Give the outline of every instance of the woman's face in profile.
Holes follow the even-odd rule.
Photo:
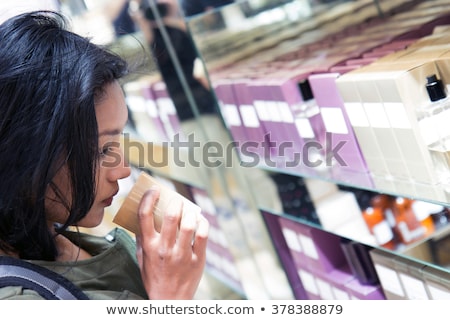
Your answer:
[[[111,205],[113,198],[117,193],[119,189],[118,180],[128,177],[131,171],[124,158],[123,150],[120,146],[122,133],[128,118],[128,112],[123,92],[117,81],[107,85],[101,99],[96,104],[96,114],[99,136],[98,146],[99,158],[96,180],[96,194],[94,202],[87,214],[77,225],[81,227],[94,227],[100,224],[103,219],[105,208]],[[49,187],[46,197],[46,208],[48,225],[51,226],[55,223],[64,223],[68,216],[68,211],[56,197],[53,189]],[[67,167],[63,167],[54,178],[53,182],[62,193],[69,203],[71,202],[71,187]]]

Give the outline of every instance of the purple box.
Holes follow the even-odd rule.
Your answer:
[[[336,80],[340,74],[338,73],[325,73],[321,74],[314,74],[308,77],[316,102],[320,109],[327,133],[327,148],[337,153],[332,157],[334,161],[326,164],[331,167],[333,178],[343,182],[359,183],[368,187],[373,187],[373,183],[370,178],[369,171],[357,141],[345,109],[344,103],[336,84]]]
[[[174,104],[167,90],[166,84],[162,81],[159,81],[153,84],[153,90],[161,119],[163,123],[170,141],[173,141],[175,135],[182,134],[180,123],[176,109]]]
[[[320,293],[315,274],[311,272],[309,268],[298,268],[297,271],[299,277],[303,287],[309,300],[320,300],[321,298]]]
[[[275,142],[282,139],[283,135],[279,132],[279,122],[270,114],[276,112],[276,109],[270,108],[274,103],[270,104],[270,95],[267,91],[266,85],[268,81],[265,76],[260,76],[262,77],[254,78],[247,82],[247,91],[249,95],[249,99],[251,100],[260,121],[264,132],[264,140],[267,145],[265,149],[265,157],[276,158],[278,155],[278,151],[276,147]],[[278,117],[276,113],[275,118]]]
[[[253,144],[251,147],[246,147],[245,150],[241,148],[241,154],[249,154],[258,156],[260,160],[266,157],[269,151],[269,142],[266,135],[267,133],[266,122],[261,119],[254,103],[254,95],[252,90],[253,84],[253,80],[241,78],[243,79],[233,79],[233,88],[243,123],[249,139]]]
[[[143,85],[142,91],[145,99],[147,113],[152,122],[152,123],[156,130],[162,142],[168,142],[169,140],[168,136],[163,123],[160,117],[159,109],[156,103],[156,98],[152,89],[152,83],[147,84]]]
[[[349,300],[350,296],[346,287],[348,283],[355,279],[347,265],[342,267],[326,273],[312,271],[316,278],[316,283],[319,289],[320,295],[322,299],[327,300],[333,299],[338,300]]]
[[[233,85],[232,80],[224,79],[218,79],[213,82],[214,90],[219,103],[221,113],[224,119],[224,121],[231,134],[234,141],[238,146],[242,146],[243,142],[244,143],[250,140],[248,136],[240,114],[237,100],[233,89]],[[240,150],[238,147],[238,151]]]
[[[339,236],[307,225],[300,222],[295,222],[295,225],[292,225],[294,231],[298,232],[301,246],[303,250],[304,257],[309,270],[317,270],[320,272],[329,272],[338,268],[346,265],[347,263],[344,253],[340,245],[340,238]],[[289,218],[280,217],[280,219],[287,219]]]
[[[305,254],[301,245],[297,228],[298,223],[294,221],[284,218],[280,217],[279,222],[281,229],[283,235],[288,248],[292,256],[294,262],[297,268],[307,268],[307,258]]]
[[[356,278],[346,284],[346,288],[352,300],[356,299],[363,300],[387,300],[380,285],[367,285],[360,283]]]
[[[281,153],[285,153],[284,157],[288,157],[287,161],[294,160],[295,158],[295,154],[301,154],[305,142],[300,135],[295,122],[294,109],[303,103],[303,101],[300,95],[296,79],[282,77],[271,79],[268,84],[267,89],[276,105],[281,118],[280,127],[277,129],[283,134],[278,138],[283,140],[275,141],[277,146],[282,146],[282,142],[288,142],[289,146]],[[297,165],[304,166],[301,162]],[[292,169],[292,165],[288,169]]]

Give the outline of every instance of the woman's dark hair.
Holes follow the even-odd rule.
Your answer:
[[[45,207],[46,192],[51,188],[59,201],[67,208],[68,216],[65,224],[57,228],[58,233],[75,224],[86,215],[93,203],[96,190],[95,179],[98,160],[98,131],[94,103],[101,98],[106,85],[125,75],[127,71],[127,63],[114,54],[67,29],[67,22],[61,14],[47,11],[36,11],[22,14],[5,21],[0,28],[0,250],[18,254],[20,258],[29,259],[54,260],[57,254],[54,239],[47,226]],[[59,190],[52,181],[57,172],[66,165],[70,190]]]

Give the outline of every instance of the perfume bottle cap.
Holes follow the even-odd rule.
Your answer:
[[[298,84],[300,91],[302,97],[305,102],[313,99],[314,98],[311,87],[308,80],[306,79]]]
[[[441,80],[437,79],[436,73],[432,75],[426,77],[427,81],[426,87],[429,97],[432,102],[446,98],[446,95],[444,87]]]

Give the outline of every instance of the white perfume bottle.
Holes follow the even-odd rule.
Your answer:
[[[446,189],[450,188],[450,128],[449,124],[450,118],[450,97],[447,96],[446,90],[441,80],[434,74],[427,77],[426,89],[431,102],[427,105],[417,108],[417,115],[421,133],[430,153],[438,179],[444,187]]]

